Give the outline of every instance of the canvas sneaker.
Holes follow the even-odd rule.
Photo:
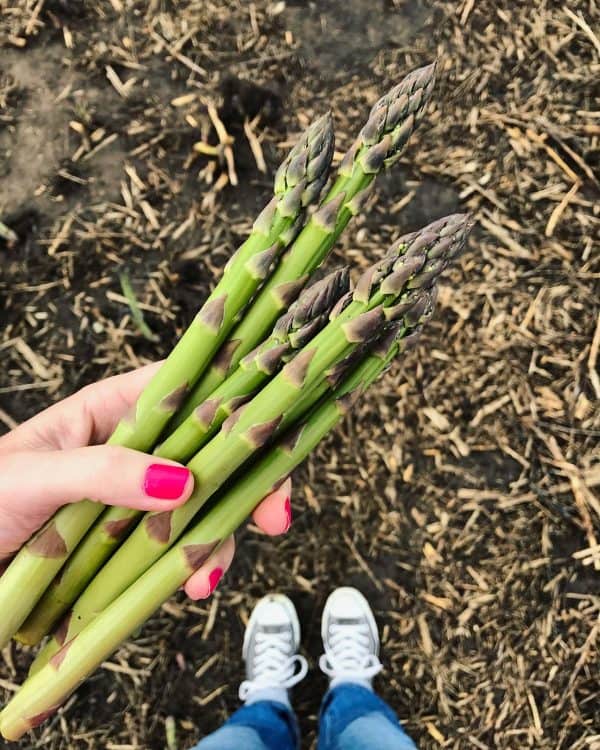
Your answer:
[[[344,682],[359,683],[371,689],[372,678],[383,668],[379,658],[379,639],[377,627],[373,613],[365,597],[356,589],[349,587],[343,587],[335,590],[328,598],[322,615],[322,638],[325,652],[321,657],[319,663],[320,668],[330,679],[330,688]]]
[[[289,598],[281,594],[271,594],[260,600],[254,608],[245,631],[243,647],[243,657],[246,667],[246,680],[240,685],[239,694],[241,700],[249,704],[260,700],[276,700],[289,704],[288,690],[302,680],[307,675],[308,667],[306,659],[298,653],[300,641],[300,625],[295,607]]]

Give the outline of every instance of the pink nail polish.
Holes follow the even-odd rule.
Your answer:
[[[284,508],[286,519],[286,524],[283,533],[287,533],[291,527],[292,519],[292,515],[291,500],[288,496],[285,501]]]
[[[143,484],[143,488],[147,496],[161,499],[170,500],[179,498],[183,493],[186,485],[190,476],[190,470],[184,467],[175,466],[166,464],[151,464],[146,471]]]
[[[212,570],[208,577],[209,582],[208,595],[212,594],[216,588],[222,577],[224,572],[221,567],[217,567]]]

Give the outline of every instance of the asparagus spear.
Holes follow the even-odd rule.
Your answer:
[[[286,242],[286,233],[292,228],[302,209],[317,198],[325,182],[333,153],[334,141],[331,116],[327,114],[314,123],[290,153],[277,172],[274,185],[274,197],[256,221],[249,237],[229,261],[220,281],[163,366],[139,398],[132,418],[121,420],[110,441],[140,450],[150,450],[167,422],[183,401],[189,389],[208,365],[218,347],[224,340],[236,319],[269,273],[274,262]]]
[[[288,241],[303,208],[318,198],[326,180],[335,144],[330,114],[326,115],[311,126],[280,167],[275,178],[274,197],[257,219],[250,235],[230,260],[219,283],[163,365],[139,398],[132,415],[120,422],[108,443],[141,450],[151,449],[167,422],[184,400],[187,393],[210,362],[215,352],[226,337],[238,316],[269,272],[277,256]],[[0,609],[5,615],[0,620],[0,649],[16,632],[75,547],[102,511],[104,506],[88,501],[62,508],[46,526],[17,555],[0,581]]]
[[[171,426],[178,427],[199,404],[203,403],[236,366],[244,355],[262,341],[273,322],[284,308],[295,298],[315,268],[320,265],[353,215],[361,210],[369,194],[373,181],[382,168],[390,166],[398,160],[405,145],[422,117],[433,90],[435,75],[435,63],[412,72],[375,104],[365,125],[340,165],[337,179],[318,210],[311,218],[282,259],[277,268],[222,348],[218,359],[198,382],[182,407],[171,422]]]
[[[147,514],[129,538],[98,573],[78,600],[55,636],[54,650],[59,643],[68,641],[115,599],[173,544],[203,505],[237,468],[267,441],[285,419],[286,413],[302,401],[304,410],[322,394],[318,387],[330,371],[356,349],[376,336],[390,321],[401,320],[410,327],[422,316],[430,301],[429,289],[441,272],[463,247],[469,227],[467,216],[457,214],[433,223],[421,231],[407,235],[394,243],[384,258],[363,274],[345,308],[265,386],[251,401],[236,411],[224,424],[221,430],[188,464],[196,478],[196,489],[185,505],[173,511]],[[312,391],[314,399],[303,397]]]
[[[6,740],[16,740],[51,716],[74,689],[117,648],[119,644],[139,628],[208,558],[219,543],[238,528],[266,493],[278,486],[336,424],[345,413],[355,397],[364,391],[403,347],[402,338],[408,329],[397,323],[389,338],[384,339],[345,379],[335,392],[318,404],[302,425],[291,430],[222,497],[174,547],[140,577],[75,637],[67,641],[45,666],[29,678],[0,715],[0,731]],[[430,316],[431,305],[424,310],[424,316]]]
[[[395,161],[419,120],[432,92],[435,66],[431,65],[410,74],[375,105],[366,124],[340,166],[338,178],[320,210],[313,216],[276,271],[275,278],[266,285],[231,338],[224,343],[211,369],[198,384],[173,422],[176,427],[204,402],[246,354],[262,339],[277,316],[297,295],[313,269],[320,264],[353,214],[358,212],[368,195],[370,185],[379,170]],[[66,552],[58,558],[52,566],[45,565],[43,570],[48,572],[47,578],[42,577],[41,584],[30,589],[31,601],[23,601],[23,613],[13,606],[15,617],[4,629],[0,625],[0,645],[8,632],[13,632],[21,624],[68,555],[101,511],[98,507],[92,521],[65,542]],[[113,536],[117,543],[130,527],[130,517],[126,511],[114,510],[102,532],[102,540],[112,546]],[[93,550],[90,541],[85,547],[90,563],[83,563],[82,574],[102,559],[104,547]],[[58,512],[70,516],[79,513],[81,503]],[[22,633],[21,637],[29,641],[37,636]],[[294,155],[289,164],[298,165]],[[0,605],[4,589],[0,584]],[[22,586],[23,577],[17,579]]]
[[[241,360],[237,369],[211,394],[209,399],[194,410],[190,415],[155,451],[157,455],[179,461],[188,460],[215,434],[225,419],[253,393],[293,355],[294,351],[306,345],[327,322],[332,309],[337,300],[349,291],[349,274],[347,268],[342,268],[307,288],[285,314],[280,317],[269,338]]]
[[[217,432],[223,421],[273,374],[298,349],[305,345],[327,322],[332,309],[340,297],[349,291],[349,273],[347,268],[341,268],[331,273],[305,290],[287,313],[279,319],[269,339],[243,360],[237,370],[167,440],[153,452],[158,456],[183,462],[188,460]],[[31,645],[38,643],[76,599],[98,570],[125,536],[141,513],[129,509],[115,507],[107,509],[76,549],[29,616],[15,637],[21,642]]]
[[[433,89],[435,64],[414,71],[375,104],[366,123],[354,144],[340,165],[338,177],[319,210],[311,218],[247,313],[245,317],[222,347],[206,375],[199,381],[183,407],[170,423],[177,428],[193,417],[195,410],[204,403],[241,361],[263,338],[277,316],[293,301],[312,272],[324,259],[353,214],[358,213],[368,196],[370,186],[378,172],[398,159],[402,149],[421,117]],[[107,548],[112,549],[130,528],[133,515],[121,509],[110,509],[108,517],[100,520],[98,533],[92,534],[85,544],[85,557],[79,556],[77,577],[85,576],[101,564]],[[37,642],[40,632],[39,628],[21,632],[19,637],[27,642]],[[188,421],[184,430],[189,430],[193,422]]]

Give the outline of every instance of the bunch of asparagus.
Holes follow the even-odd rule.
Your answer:
[[[417,336],[434,309],[437,278],[463,248],[470,225],[466,215],[453,215],[397,240],[378,262],[365,271],[351,290],[348,269],[344,267],[313,283],[308,282],[347,224],[364,206],[377,173],[395,162],[422,116],[433,89],[435,67],[431,65],[414,71],[375,104],[364,127],[341,163],[333,186],[325,188],[335,145],[330,115],[313,124],[281,165],[275,177],[274,196],[256,221],[249,237],[230,260],[219,283],[137,403],[134,413],[120,423],[109,441],[186,463],[195,476],[195,489],[189,500],[175,511],[146,513],[102,506],[89,499],[63,508],[17,555],[0,580],[0,647],[12,637],[30,645],[37,644],[57,626],[33,663],[29,677],[0,715],[0,730],[5,739],[17,739],[56,710],[77,685],[148,618],[186,580],[247,517],[266,493],[277,487],[335,425],[353,401]]]

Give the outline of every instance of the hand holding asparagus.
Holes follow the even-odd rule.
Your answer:
[[[49,716],[91,671],[128,637],[195,571],[202,567],[269,492],[273,492],[343,416],[352,400],[365,392],[372,381],[415,340],[434,308],[438,278],[464,247],[470,227],[468,216],[458,214],[441,219],[420,230],[400,237],[349,289],[349,270],[340,269],[303,290],[353,215],[363,209],[377,172],[394,164],[425,110],[433,89],[435,66],[414,71],[375,104],[364,127],[339,166],[337,178],[316,210],[306,219],[305,208],[319,200],[334,149],[330,115],[320,119],[307,132],[276,173],[273,198],[255,224],[252,233],[227,266],[222,278],[186,333],[138,399],[131,417],[121,422],[108,442],[183,464],[194,480],[182,502],[146,513],[84,501],[65,508],[23,548],[0,581],[0,607],[14,606],[14,612],[0,628],[0,641],[5,642],[27,620],[18,637],[35,644],[68,607],[69,613],[36,659],[30,677],[0,716],[0,732],[14,740]],[[54,555],[39,554],[51,532]]]

